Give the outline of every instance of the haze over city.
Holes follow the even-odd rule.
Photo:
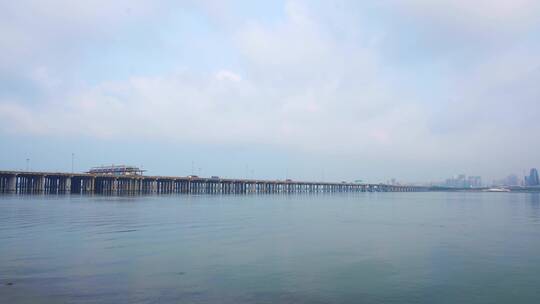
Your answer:
[[[462,172],[488,181],[516,174],[521,178],[540,165],[539,117],[540,111],[540,3],[536,1],[418,1],[279,1],[106,1],[78,2],[60,1],[4,1],[0,6],[0,167],[6,169],[58,170],[70,171],[73,152],[76,171],[83,171],[95,165],[124,163],[141,166],[155,174],[191,174],[272,178],[385,181],[391,178],[411,182],[441,181]]]

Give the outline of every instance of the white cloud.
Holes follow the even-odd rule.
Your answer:
[[[135,24],[144,20],[148,21],[157,14],[161,12],[163,2],[139,0],[131,1],[126,0],[114,1],[84,1],[50,0],[43,1],[35,0],[22,0],[20,1],[1,1],[0,6],[0,66],[0,71],[4,70],[13,73],[17,73],[41,64],[45,61],[49,62],[54,60],[57,65],[65,64],[78,60],[85,47],[95,42],[106,43],[113,39],[118,31],[124,27]]]
[[[231,71],[225,70],[221,70],[215,73],[215,75],[216,79],[222,81],[229,81],[238,82],[242,80],[241,76]]]
[[[540,2],[533,0],[479,0],[475,1],[459,0],[441,0],[437,1],[423,0],[407,0],[392,4],[399,7],[414,12],[423,17],[428,17],[431,21],[436,20],[455,23],[465,23],[469,26],[488,26],[492,28],[498,28],[513,29],[528,25],[532,22],[538,22],[537,18],[540,8]]]
[[[69,5],[58,0],[50,8],[39,2],[26,3],[34,12],[34,20],[17,6],[4,4],[11,17],[0,22],[2,57],[0,65],[22,73],[43,92],[29,103],[24,95],[17,98],[0,96],[0,128],[5,131],[37,134],[41,136],[86,136],[102,138],[149,138],[183,142],[261,144],[340,155],[352,155],[363,161],[384,157],[419,164],[428,161],[435,163],[455,162],[479,167],[469,159],[481,159],[497,148],[497,157],[509,158],[530,141],[530,136],[519,136],[520,121],[540,113],[537,101],[540,96],[536,84],[540,80],[538,46],[524,40],[522,47],[510,46],[467,55],[482,59],[466,64],[462,57],[445,56],[445,65],[454,67],[442,71],[437,69],[433,58],[425,57],[419,66],[396,67],[386,58],[385,41],[403,32],[389,34],[351,26],[355,24],[369,25],[362,20],[353,22],[355,11],[337,13],[312,9],[310,2],[288,1],[283,10],[285,16],[269,23],[253,20],[222,34],[234,45],[240,68],[222,69],[228,65],[210,67],[208,71],[184,68],[181,73],[159,73],[155,75],[133,75],[128,78],[91,83],[82,79],[67,79],[54,71],[65,62],[55,59],[41,60],[48,56],[57,57],[63,53],[55,45],[68,46],[73,40],[76,55],[83,48],[82,39],[71,40],[78,35],[113,37],[123,25],[145,17],[160,9],[146,2],[116,2],[110,6],[100,3]],[[466,30],[476,26],[482,31],[491,26],[524,30],[540,15],[534,1],[481,1],[477,2],[408,0],[399,3],[389,2],[398,15],[413,13],[418,24],[423,25],[444,22]],[[66,5],[68,10],[59,12],[54,9]],[[442,89],[429,86],[442,83]],[[535,157],[530,153],[525,159],[529,161]],[[531,126],[529,130],[540,131],[539,127]],[[504,117],[509,108],[513,115]],[[531,143],[538,150],[538,143]]]

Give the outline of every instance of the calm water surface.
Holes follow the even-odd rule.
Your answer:
[[[540,195],[521,193],[363,193],[351,195],[282,196],[167,196],[143,197],[55,196],[0,196],[0,302],[5,303],[479,303],[540,303]]]

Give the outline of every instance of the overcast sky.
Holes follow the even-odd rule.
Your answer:
[[[124,163],[143,166],[151,174],[187,175],[193,172],[208,175],[308,179],[385,181],[393,177],[403,181],[437,181],[458,173],[483,176],[488,180],[540,166],[540,1],[532,0],[269,1],[165,1],[121,0],[115,1],[22,0],[0,2],[0,169],[25,169],[27,157],[32,170],[71,170],[71,154],[75,152],[75,170],[81,171],[95,165]]]

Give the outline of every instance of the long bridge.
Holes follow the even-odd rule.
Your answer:
[[[282,180],[239,179],[214,177],[206,178],[194,176],[179,177],[169,176],[119,175],[92,173],[35,172],[25,171],[0,171],[0,192],[5,193],[31,194],[35,193],[54,194],[82,194],[86,193],[107,194],[170,194],[174,193],[197,194],[227,194],[304,193],[362,192],[405,192],[428,191],[428,187],[398,185],[324,182],[314,182]]]

